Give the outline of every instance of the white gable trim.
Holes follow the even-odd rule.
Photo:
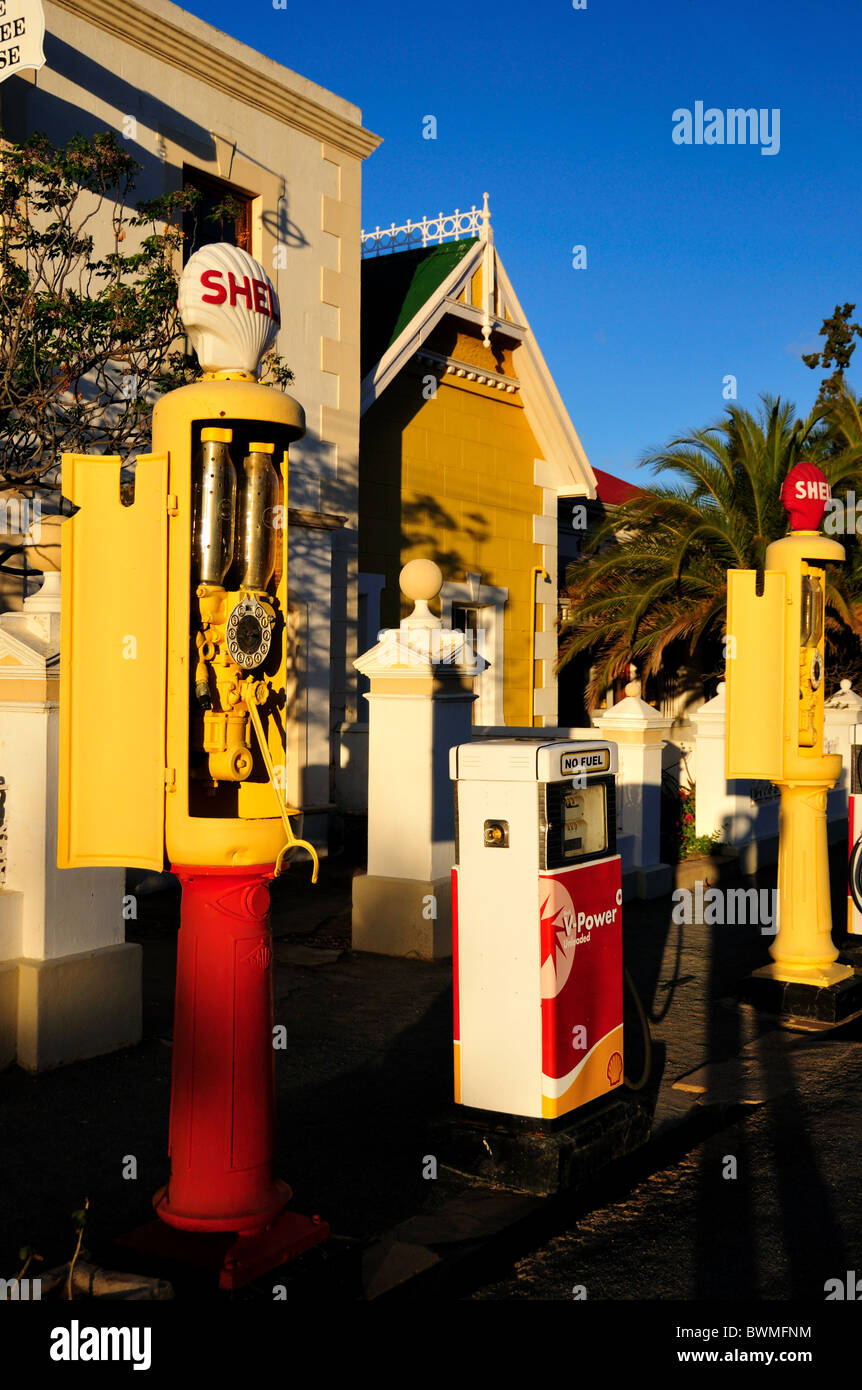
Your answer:
[[[465,320],[480,328],[483,324],[483,314],[481,310],[464,304],[450,297],[447,302],[447,312],[454,316]],[[507,337],[520,341],[524,337],[528,330],[512,321],[503,319],[498,316],[493,321],[492,330],[504,331]]]
[[[471,251],[455,266],[430,299],[426,301],[380,360],[364,379],[361,388],[360,415],[364,412],[382,393],[426,339],[452,306],[446,302],[449,297],[457,296],[465,280],[471,278],[481,261],[483,249],[482,243],[478,241]]]
[[[509,309],[526,328],[526,333],[513,354],[526,415],[542,452],[543,457],[554,478],[557,493],[577,493],[593,499],[597,496],[596,480],[581,442],[498,255],[496,263],[498,281],[503,290]]]
[[[492,331],[499,331],[516,340],[513,355],[526,416],[543,454],[543,485],[552,487],[559,495],[578,495],[593,499],[597,496],[596,479],[580,440],[497,253],[493,250],[499,308],[506,308],[515,321],[511,322],[499,316],[494,317]],[[427,339],[444,316],[451,314],[481,325],[483,313],[472,306],[454,303],[464,284],[479,270],[486,248],[480,240],[425,303],[362,382],[360,415],[377,399]]]

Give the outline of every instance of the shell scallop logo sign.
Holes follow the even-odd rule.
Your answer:
[[[823,472],[811,462],[799,462],[788,472],[781,490],[781,500],[789,519],[791,530],[813,532],[818,529],[831,494],[829,484]]]
[[[245,251],[225,242],[204,246],[189,258],[179,282],[178,308],[182,321],[195,349],[203,372],[241,372],[257,377],[262,357],[274,344],[281,322],[278,296],[264,268]]]

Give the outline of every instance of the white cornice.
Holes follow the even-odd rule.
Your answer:
[[[44,679],[46,674],[59,665],[59,653],[51,648],[48,642],[41,636],[28,633],[23,623],[21,635],[17,636],[5,626],[0,627],[0,681],[7,679],[19,679],[23,676],[32,676]],[[6,617],[18,618],[23,615],[15,614]]]
[[[443,368],[444,372],[481,385],[486,385],[511,394],[519,389],[520,384],[519,379],[488,370],[480,365],[423,349],[417,355],[419,361]]]
[[[319,88],[171,4],[142,5],[131,0],[51,0],[47,7],[62,9],[238,101],[362,159],[379,146],[380,138],[339,112],[298,89],[302,86],[324,93],[324,89]],[[345,112],[352,109],[348,103],[332,98]],[[294,78],[296,86],[289,85],[286,78]]]

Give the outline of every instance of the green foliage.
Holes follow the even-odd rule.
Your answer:
[[[109,131],[91,138],[74,135],[64,148],[55,148],[44,134],[34,133],[22,145],[5,145],[0,156],[0,474],[19,488],[58,486],[60,453],[88,450],[130,456],[149,447],[153,404],[158,395],[198,377],[197,359],[183,350],[183,330],[177,314],[177,271],[183,238],[177,219],[195,204],[197,190],[187,188],[132,206],[130,200],[141,167]],[[269,361],[269,379],[283,388],[293,374],[275,353]]]
[[[846,302],[843,307],[836,304],[833,316],[824,320],[818,334],[825,338],[824,348],[818,353],[802,354],[802,360],[810,369],[835,367],[834,373],[822,380],[816,404],[822,405],[840,397],[845,389],[844,373],[849,366],[852,355],[855,349],[854,336],[862,337],[862,329],[859,324],[849,321],[856,305]]]
[[[613,510],[592,536],[580,561],[571,567],[568,594],[572,616],[562,624],[558,670],[580,653],[588,653],[594,668],[587,690],[588,707],[595,707],[605,690],[635,662],[644,679],[656,674],[670,644],[702,659],[706,671],[718,675],[723,666],[722,647],[726,618],[726,570],[763,567],[767,545],[783,536],[788,526],[779,495],[786,474],[800,459],[809,459],[823,468],[837,496],[848,486],[859,488],[862,429],[858,410],[843,396],[844,425],[824,407],[799,421],[793,405],[765,396],[756,415],[733,403],[717,423],[676,438],[644,459],[656,475],[671,474],[674,480],[649,490]],[[857,558],[855,565],[831,568],[827,582],[827,641],[844,629],[862,633],[862,577]],[[854,447],[848,447],[845,430],[857,431]]]
[[[674,826],[675,845],[679,860],[710,855],[723,843],[719,832],[699,836],[695,833],[696,815],[695,788],[693,784],[690,789],[680,788],[677,795],[675,807]]]

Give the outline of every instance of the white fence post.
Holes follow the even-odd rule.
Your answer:
[[[470,741],[474,676],[488,664],[475,654],[465,634],[445,627],[427,608],[442,586],[442,573],[433,561],[411,561],[401,572],[402,591],[416,603],[414,612],[353,664],[369,680],[368,787],[368,871],[353,878],[353,945],[356,950],[433,959],[451,956],[451,869],[454,863],[454,796],[449,774],[449,748]]]
[[[0,895],[0,1066],[15,1057],[22,1068],[37,1071],[138,1043],[141,1036],[141,946],[125,941],[125,915],[134,916],[134,906],[125,899],[124,869],[107,867],[60,870],[57,866],[60,620],[59,521],[42,518],[42,542],[32,560],[47,573],[40,591],[25,600],[22,611],[0,617],[0,775],[5,778],[5,873]]]
[[[640,683],[632,680],[625,688],[626,696],[603,714],[592,716],[603,736],[617,744],[619,757],[618,794],[618,827],[624,834],[633,836],[633,872],[636,895],[642,898],[659,897],[671,891],[673,876],[671,867],[660,859],[662,755],[665,735],[673,722],[640,698]]]
[[[862,698],[853,692],[851,680],[843,679],[840,683],[840,688],[824,705],[824,751],[841,754],[843,763],[842,775],[835,788],[827,794],[827,819],[847,815],[850,784],[850,764],[854,726],[862,721]]]

